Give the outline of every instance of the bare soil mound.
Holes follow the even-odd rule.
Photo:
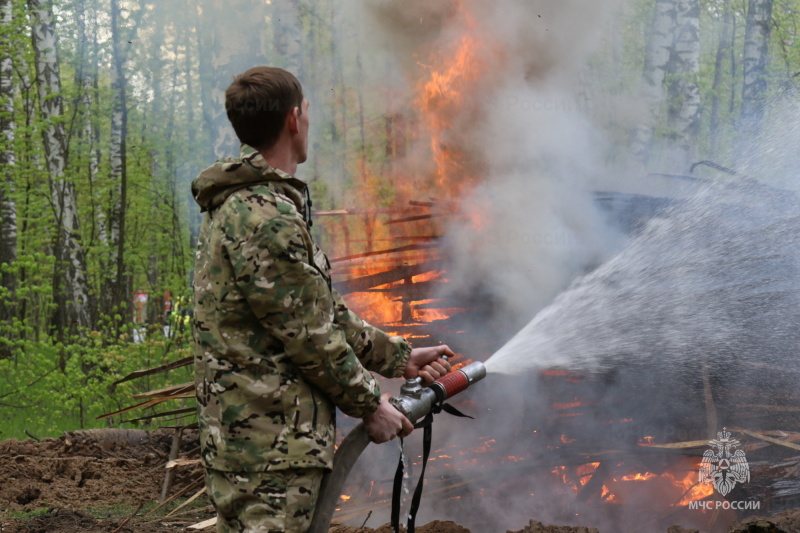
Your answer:
[[[10,440],[0,442],[0,522],[0,533],[107,533],[114,532],[139,505],[159,501],[174,433],[169,430],[154,431],[109,429],[68,432],[58,439],[16,441]],[[183,515],[181,520],[173,519],[133,518],[116,533],[158,533],[181,530],[187,525],[212,516],[209,508],[195,512],[193,516]],[[181,442],[180,453],[185,454],[197,446],[197,435],[186,431]],[[177,469],[173,481],[173,491],[186,487],[188,471]],[[12,518],[24,514],[27,518]]]
[[[22,511],[48,507],[73,510],[92,508],[107,508],[122,504],[133,506],[159,499],[172,439],[172,431],[114,430],[70,431],[58,439],[45,439],[40,442],[7,440],[0,444],[0,510]],[[187,433],[181,445],[184,451],[192,446],[192,439],[196,444],[196,436]],[[182,481],[178,470],[175,483],[179,486]]]

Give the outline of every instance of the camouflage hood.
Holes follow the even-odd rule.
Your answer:
[[[300,212],[306,212],[305,205],[310,205],[308,188],[305,182],[269,165],[257,150],[247,145],[242,145],[239,158],[226,158],[218,161],[213,165],[202,172],[192,183],[192,192],[193,196],[203,212],[213,210],[221,205],[227,198],[240,189],[256,184],[270,182],[277,182],[291,187],[281,187],[292,199]]]

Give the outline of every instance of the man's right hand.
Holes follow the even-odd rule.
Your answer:
[[[381,443],[389,441],[398,436],[404,437],[409,435],[414,429],[413,424],[401,413],[393,406],[389,402],[390,395],[387,393],[381,396],[381,400],[377,410],[363,420],[371,440],[376,443]]]

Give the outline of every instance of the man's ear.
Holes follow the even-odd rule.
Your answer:
[[[287,115],[286,124],[291,134],[297,134],[299,131],[298,123],[299,125],[299,107],[293,107]]]

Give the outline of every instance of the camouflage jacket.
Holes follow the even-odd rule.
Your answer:
[[[259,153],[245,145],[239,159],[224,159],[200,174],[192,184],[193,195],[205,213],[197,251],[194,278],[195,310],[194,324],[195,372],[202,457],[207,468],[229,471],[265,471],[279,468],[332,467],[336,406],[350,416],[362,418],[374,412],[379,402],[379,388],[370,370],[390,378],[402,376],[412,348],[400,337],[391,337],[358,318],[331,285],[329,261],[312,239],[308,226],[307,189],[304,182],[269,166]]]

